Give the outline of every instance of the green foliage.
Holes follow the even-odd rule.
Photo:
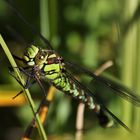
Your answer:
[[[63,57],[68,59],[92,70],[92,71],[108,60],[113,60],[114,64],[112,68],[110,68],[108,74],[121,79],[123,83],[129,86],[139,92],[140,77],[139,73],[140,65],[140,48],[139,38],[140,30],[140,24],[135,15],[139,17],[139,13],[135,13],[138,7],[138,2],[130,0],[126,1],[114,0],[82,0],[78,1],[72,0],[66,0],[58,1],[54,0],[30,1],[21,0],[21,1],[16,0],[15,3],[22,13],[29,21],[49,39],[58,53],[62,54]],[[75,132],[75,120],[77,103],[73,102],[59,94],[58,95],[50,108],[46,128],[48,133],[51,134],[71,132]],[[42,43],[37,35],[31,32],[29,28],[16,17],[2,0],[0,3],[0,16],[1,20],[0,27],[0,31],[6,39],[6,41],[12,53],[17,55],[22,56],[24,48],[23,44],[16,47],[18,45],[10,45],[13,41],[19,44],[21,44],[15,36],[13,38],[5,28],[7,24],[11,26],[29,42],[26,43],[31,43],[33,42],[39,46],[47,48],[47,46]],[[128,103],[125,102],[113,95],[109,96],[108,91],[101,87],[97,87],[93,87],[101,89],[101,94],[111,109],[115,113],[130,126],[139,131],[140,118],[139,109],[133,107]],[[118,130],[112,130],[108,132],[98,128],[94,123],[93,119],[89,120],[87,116],[88,123],[93,125],[87,131],[88,136],[84,139],[109,139],[111,133],[117,133],[117,140],[123,135],[124,131]],[[1,85],[3,86],[6,80],[9,85],[13,83],[9,74],[5,70],[9,65],[1,56],[0,61],[4,65],[1,69]],[[23,124],[22,120],[29,121],[30,116],[25,119],[26,109],[22,109],[23,113],[19,114],[19,107],[15,114]],[[35,84],[35,96],[41,96],[39,91]],[[91,118],[95,118],[92,114],[88,113]],[[88,87],[88,83],[85,79],[85,83]],[[40,97],[36,99],[40,102]],[[0,116],[4,116],[4,114],[0,114]]]

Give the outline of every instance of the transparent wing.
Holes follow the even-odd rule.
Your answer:
[[[14,12],[25,24],[26,25],[27,25],[30,30],[34,33],[38,35],[44,42],[47,46],[49,50],[53,50],[53,48],[48,40],[38,31],[29,23],[19,11],[14,5],[11,0],[5,0],[6,2],[9,6]]]
[[[91,77],[102,84],[108,88],[109,88],[115,92],[112,92],[118,95],[128,101],[132,103],[137,106],[140,106],[140,96],[136,95],[136,93],[129,89],[116,83],[111,80],[104,78],[100,76],[96,76],[95,74],[88,70],[74,63],[67,61],[65,61],[66,67],[75,69],[76,70],[79,72],[81,72]]]
[[[96,103],[100,105],[103,111],[104,110],[106,112],[119,124],[129,132],[134,134],[135,136],[135,133],[125,124],[117,117],[108,109],[107,108],[104,104],[100,102],[98,98],[96,96],[96,94],[95,94],[89,90],[89,89],[76,79],[67,71],[65,71],[66,75],[78,86],[83,90],[84,90],[86,94],[92,97]]]

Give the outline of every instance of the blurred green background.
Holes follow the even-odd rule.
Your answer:
[[[62,1],[54,0],[29,0],[13,0],[16,6],[31,24],[47,38],[50,40],[55,50],[65,58],[93,71],[97,69],[102,64],[109,60],[113,61],[114,65],[103,73],[106,76],[108,76],[114,79],[118,79],[122,84],[127,86],[140,94],[140,38],[140,23],[139,19],[140,11],[140,0],[80,0],[60,0]],[[8,69],[10,65],[2,49],[0,47],[0,64],[1,68],[0,73],[0,140],[16,140],[20,139],[33,116],[29,105],[25,102],[24,96],[20,96],[13,100],[12,99],[13,96],[20,91],[20,87],[13,77],[9,74]],[[75,140],[75,122],[78,102],[67,97],[58,91],[51,105],[45,127],[46,132],[50,140]],[[3,0],[0,0],[0,32],[8,45],[12,53],[21,57],[26,47],[23,37],[28,43],[33,43],[42,47],[47,48],[47,46],[41,41],[39,37],[30,30],[13,12]],[[95,85],[95,89],[102,94],[102,99],[114,113],[118,117],[137,133],[139,132],[140,126],[140,109],[134,106],[118,97],[106,88],[101,86],[99,87]],[[84,139],[89,140],[95,139],[98,140],[114,139],[115,140],[127,138],[128,139],[134,139],[123,129],[119,125],[115,128],[104,129],[99,126],[96,116],[93,113],[86,110],[85,114]],[[31,89],[32,95],[37,105],[40,102],[42,95],[38,86],[34,85]],[[7,29],[9,26],[18,32],[23,38],[16,36]],[[78,74],[78,72],[73,72],[74,76]],[[82,77],[86,82],[87,78]],[[48,84],[46,84],[46,88],[48,88]]]

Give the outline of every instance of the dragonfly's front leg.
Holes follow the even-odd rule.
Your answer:
[[[12,68],[9,68],[9,72],[11,76],[15,78],[18,83],[25,89],[27,89],[37,81],[35,81],[31,82],[31,74],[28,74],[25,84],[25,85],[22,84],[20,80],[16,77],[11,69]],[[22,90],[12,98],[14,99],[18,96],[23,93],[23,90]],[[25,71],[24,68],[19,68],[19,70],[21,70],[22,72],[26,72]],[[19,67],[14,67],[17,68]],[[24,71],[23,71],[23,70],[24,70]]]

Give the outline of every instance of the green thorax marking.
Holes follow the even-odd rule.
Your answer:
[[[55,78],[59,77],[64,66],[64,65],[61,61],[60,59],[61,57],[55,53],[53,52],[55,51],[43,49],[36,47],[38,46],[31,45],[31,47],[28,47],[25,53],[23,58],[24,60],[27,64],[28,65],[32,67],[37,66],[40,71],[38,72],[39,74],[42,78],[46,78],[50,80],[57,79]]]
[[[62,71],[64,68],[64,64],[60,61],[59,60],[59,56],[58,56],[55,54],[50,54],[48,57],[47,61],[46,62],[42,68],[43,71],[45,75],[45,79],[46,78],[50,80],[53,80],[61,76]]]

